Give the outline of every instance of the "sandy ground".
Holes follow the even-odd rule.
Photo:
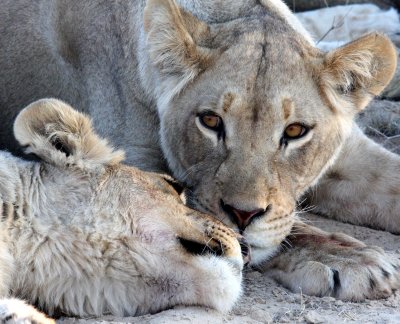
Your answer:
[[[75,319],[62,319],[57,322],[61,323],[150,323],[154,324],[159,323],[254,323],[345,323],[349,322],[358,323],[400,323],[400,292],[386,300],[371,300],[360,303],[345,302],[329,297],[319,298],[293,293],[275,283],[267,274],[251,270],[245,272],[244,287],[244,295],[230,314],[222,315],[213,310],[197,307],[178,307],[156,314],[137,317],[122,318],[110,317],[105,317],[94,319],[79,320]],[[327,231],[339,231],[353,236],[370,244],[380,246],[400,259],[400,237],[389,233],[347,224],[325,219],[312,215],[306,216],[315,225]]]

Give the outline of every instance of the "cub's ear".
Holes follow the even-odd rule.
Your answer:
[[[212,55],[211,50],[198,44],[200,39],[205,39],[209,33],[209,27],[191,14],[178,7],[175,0],[147,0],[146,7],[144,13],[144,27],[147,37],[147,47],[151,62],[159,71],[161,82],[165,81],[163,87],[163,92],[170,92],[170,97],[172,97],[180,91],[190,81],[210,64]]]
[[[330,104],[336,110],[346,110],[352,114],[365,108],[373,97],[380,94],[393,77],[396,68],[397,60],[397,53],[395,48],[391,41],[384,35],[376,33],[370,33],[344,46],[326,54],[319,74],[320,89]]]
[[[52,164],[59,166],[74,166],[85,169],[93,169],[105,165],[113,165],[122,161],[124,157],[124,152],[120,151],[115,151],[108,145],[107,141],[99,138],[92,128],[91,120],[68,105],[56,99],[43,99],[33,103],[21,111],[17,117],[14,124],[14,135],[21,146],[26,147],[26,152],[35,154],[42,159]]]

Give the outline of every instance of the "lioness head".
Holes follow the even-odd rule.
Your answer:
[[[293,224],[296,201],[322,174],[333,161],[345,139],[349,136],[354,115],[366,106],[373,96],[379,94],[392,78],[396,64],[396,53],[392,44],[384,35],[372,33],[330,53],[324,53],[315,48],[283,18],[273,14],[260,4],[247,14],[224,23],[206,24],[182,9],[172,0],[149,0],[145,12],[145,28],[148,52],[157,80],[158,107],[161,123],[162,147],[171,169],[176,177],[190,188],[190,202],[198,208],[214,215],[228,225],[241,231],[252,246],[254,263],[261,261],[284,239]]]

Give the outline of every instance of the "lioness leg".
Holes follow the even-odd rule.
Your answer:
[[[309,203],[314,207],[313,212],[344,221],[359,225],[369,226],[395,233],[400,233],[400,157],[377,144],[363,134],[358,127],[354,126],[350,138],[346,141],[336,162],[321,180],[316,187],[311,190],[308,195]]]
[[[341,233],[328,233],[314,227],[298,221],[293,228],[292,235],[288,237],[288,246],[268,263],[268,272],[272,277],[285,286],[294,291],[317,296],[331,296],[345,300],[359,301],[369,298],[373,299],[387,297],[392,294],[393,290],[400,288],[400,262],[386,254],[381,248],[367,245],[351,237]]]

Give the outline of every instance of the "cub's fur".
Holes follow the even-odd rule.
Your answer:
[[[262,264],[280,251],[281,243],[289,234],[294,245],[292,251],[283,251],[273,262],[279,280],[291,288],[298,287],[310,293],[354,300],[379,297],[382,291],[389,293],[399,285],[398,270],[383,251],[374,252],[360,245],[320,244],[321,238],[329,239],[330,235],[299,223],[296,217],[297,203],[312,186],[320,184],[311,196],[316,211],[355,223],[371,225],[395,232],[400,232],[400,173],[400,158],[372,144],[353,123],[353,117],[388,84],[395,70],[397,56],[395,48],[386,36],[373,32],[327,54],[318,50],[305,30],[280,0],[108,0],[36,0],[3,0],[0,7],[0,109],[4,129],[0,131],[0,147],[11,149],[13,119],[24,106],[36,99],[49,96],[60,98],[92,116],[96,130],[114,144],[125,148],[128,162],[145,170],[169,172],[188,187],[188,203],[242,233],[252,247],[252,264]],[[219,131],[206,126],[200,117],[205,115],[220,116]],[[291,124],[304,129],[299,138],[287,138],[285,131]],[[334,284],[340,277],[340,289]],[[303,253],[291,253],[300,249]]]
[[[0,297],[12,295],[34,303],[51,315],[56,311],[66,315],[83,316],[108,314],[135,315],[159,311],[177,304],[210,306],[221,311],[229,310],[241,293],[241,271],[243,264],[240,245],[234,232],[212,218],[184,206],[178,194],[164,177],[121,164],[124,152],[116,151],[93,132],[90,120],[60,101],[54,100],[41,100],[24,109],[17,118],[14,127],[16,138],[27,151],[41,158],[42,162],[26,162],[5,152],[0,152]],[[0,304],[0,321],[26,318],[35,322],[43,321],[34,317],[36,312],[15,300],[2,300]]]

